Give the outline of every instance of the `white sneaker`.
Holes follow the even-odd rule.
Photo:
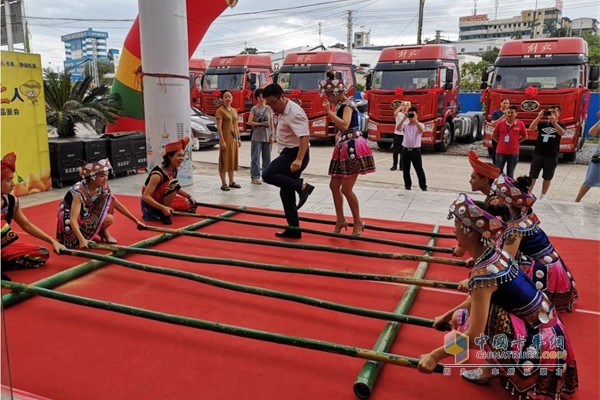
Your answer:
[[[539,200],[543,200],[547,197],[546,196],[545,194],[541,194],[539,198]]]

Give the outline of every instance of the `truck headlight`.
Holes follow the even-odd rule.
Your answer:
[[[565,137],[569,138],[574,136],[576,131],[574,127],[571,127],[566,129],[564,135],[563,133],[563,137]]]
[[[377,125],[375,123],[369,122],[367,128],[369,130],[377,130]]]
[[[326,120],[322,118],[323,119],[319,119],[312,122],[312,126],[315,127],[325,127],[326,125]]]
[[[485,127],[485,133],[488,134],[493,134],[494,128],[493,126],[489,125],[486,124]]]
[[[429,123],[424,124],[424,130],[427,131],[434,131],[434,124],[433,122],[429,122]]]

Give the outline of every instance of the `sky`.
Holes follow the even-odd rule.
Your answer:
[[[327,46],[346,42],[348,18],[348,10],[353,10],[353,30],[370,32],[372,45],[386,46],[416,43],[419,0],[306,0],[284,1],[262,0],[239,0],[234,9],[227,9],[210,27],[193,56],[208,59],[215,56],[237,54],[247,47],[253,47],[260,51],[277,51],[302,46],[316,47],[320,44]],[[52,0],[25,0],[32,52],[41,54],[43,66],[63,70],[64,46],[59,38],[63,35],[89,29],[109,32],[108,48],[122,49],[124,40],[138,12],[138,2],[134,0]],[[441,30],[442,39],[458,40],[458,17],[474,14],[475,0],[425,0],[423,31],[422,40],[435,37],[435,30]],[[555,0],[476,0],[477,14],[487,14],[491,18],[511,18],[526,9],[545,8],[555,6]],[[593,17],[600,20],[600,3],[596,0],[563,0],[563,18]],[[225,1],[221,0],[192,0],[197,1]]]

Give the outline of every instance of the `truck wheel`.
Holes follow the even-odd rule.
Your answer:
[[[465,133],[464,140],[467,143],[473,143],[475,140],[478,128],[478,122],[477,118],[474,116],[469,119],[470,124],[467,125],[468,129]]]
[[[439,152],[446,152],[453,138],[453,128],[451,123],[450,122],[446,122],[444,126],[443,137],[441,142],[434,145],[434,149]]]
[[[572,152],[568,153],[563,153],[563,155],[562,160],[565,162],[574,162],[576,158],[576,152]]]
[[[378,143],[377,141],[377,145],[379,149],[387,150],[391,148],[392,143],[388,142],[383,142],[379,141]]]

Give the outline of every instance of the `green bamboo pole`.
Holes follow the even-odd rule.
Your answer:
[[[330,252],[377,258],[414,261],[426,261],[431,263],[444,264],[463,267],[467,266],[465,261],[461,260],[439,257],[427,256],[411,254],[380,252],[321,245],[270,240],[240,237],[197,232],[183,231],[175,229],[152,226],[147,225],[144,229],[176,235],[181,235],[216,240],[220,240],[241,243],[246,243],[279,247]]]
[[[359,236],[348,234],[336,233],[308,228],[294,227],[290,227],[287,225],[267,223],[258,221],[251,221],[220,217],[197,213],[183,212],[177,211],[173,214],[184,216],[200,218],[213,219],[220,221],[246,225],[266,227],[280,229],[290,229],[302,232],[324,236],[350,239],[360,241],[382,244],[404,248],[408,248],[422,250],[430,250],[436,252],[452,254],[454,250],[453,248],[435,247],[405,242],[376,238],[365,236]]]
[[[115,252],[119,252],[148,255],[197,263],[223,265],[268,271],[332,277],[336,278],[384,282],[388,282],[437,288],[458,290],[458,283],[434,280],[420,279],[390,275],[359,273],[295,266],[286,266],[275,264],[252,262],[240,260],[198,256],[170,252],[158,250],[100,243],[92,243],[91,247]]]
[[[136,307],[68,294],[33,286],[1,280],[1,286],[12,290],[40,296],[74,304],[162,322],[241,337],[259,340],[291,346],[344,355],[357,358],[386,362],[396,365],[414,368],[418,366],[419,359],[393,354],[377,352],[372,350],[312,339],[292,336],[263,331],[209,321],[153,311]],[[443,365],[438,364],[433,372],[443,373]]]
[[[252,210],[248,209],[244,206],[240,207],[236,207],[219,204],[196,202],[196,206],[233,211],[237,211],[243,213],[262,216],[280,218],[285,218],[284,214],[264,211]],[[415,230],[399,228],[393,228],[378,226],[369,224],[365,226],[370,230],[381,231],[395,233],[399,233],[426,236],[431,236],[433,232],[429,231]],[[299,220],[301,221],[331,225],[335,225],[335,221],[318,218],[299,216]],[[436,233],[435,236],[441,238],[449,238],[454,239],[456,235],[443,233]],[[349,226],[353,226],[353,224],[349,222]]]
[[[379,362],[369,360],[363,366],[353,386],[353,390],[356,396],[360,399],[369,399],[381,371],[383,364]],[[386,324],[374,346],[373,350],[376,351],[388,352],[396,338],[401,324],[391,321]],[[420,286],[412,285],[407,288],[399,303],[393,312],[399,314],[406,314],[409,312]],[[415,280],[422,279],[426,274],[428,263],[420,262],[413,276]],[[434,235],[430,239],[428,244],[434,245],[436,239]],[[438,225],[434,229],[434,233],[440,230]]]
[[[54,288],[82,276],[92,272],[107,264],[105,262],[97,261],[89,261],[35,282],[32,285],[45,288]],[[31,297],[31,296],[24,293],[8,293],[2,296],[2,304],[7,308],[19,303]],[[143,240],[132,245],[136,247],[147,247],[161,243],[171,239],[177,236],[169,233]],[[181,228],[180,231],[195,230],[213,224],[215,221],[206,220]],[[230,211],[221,215],[231,215],[236,212]]]
[[[245,285],[237,284],[189,272],[139,263],[101,254],[78,250],[66,249],[68,250],[61,250],[61,253],[94,259],[107,262],[142,271],[181,278],[229,290],[239,292],[255,295],[274,298],[339,312],[372,318],[406,323],[429,328],[433,327],[433,320],[405,315],[401,315],[383,311],[368,309],[345,305],[311,297],[299,295],[263,288]],[[450,331],[450,325],[448,324],[445,329]]]

